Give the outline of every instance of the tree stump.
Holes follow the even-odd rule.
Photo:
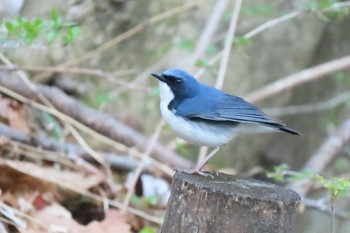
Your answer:
[[[290,233],[301,197],[294,191],[272,184],[251,179],[245,179],[220,173],[218,174],[213,174],[213,178],[190,174],[177,171],[173,178],[171,194],[168,204],[164,222],[161,228],[161,233]]]

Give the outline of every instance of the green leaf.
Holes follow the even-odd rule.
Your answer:
[[[80,33],[81,32],[79,27],[72,27],[67,29],[67,32],[63,39],[63,42],[67,44],[71,44],[76,38]]]
[[[40,28],[42,26],[43,22],[41,19],[37,18],[35,18],[34,20],[33,18],[33,23],[32,23],[36,28]]]
[[[158,231],[156,229],[149,226],[146,226],[140,230],[139,233],[155,233]]]
[[[249,38],[242,37],[238,37],[234,39],[234,44],[237,45],[242,46],[247,45],[252,43],[252,40]]]
[[[195,64],[197,67],[204,67],[209,66],[209,62],[206,60],[202,59],[198,59]]]
[[[286,164],[280,164],[282,165],[275,166],[273,171],[269,171],[267,172],[267,176],[268,178],[272,178],[279,182],[285,181],[284,180],[284,175],[285,171],[290,167]]]
[[[153,196],[144,197],[144,202],[145,204],[150,206],[154,206],[158,204],[160,200],[158,196],[152,195]]]
[[[130,203],[136,206],[140,206],[142,203],[141,199],[137,196],[136,195],[132,195],[130,199]]]
[[[43,113],[43,117],[45,122],[48,127],[53,129],[53,133],[55,138],[57,139],[61,139],[62,137],[62,129],[60,125],[55,118],[51,115],[47,113]]]
[[[206,51],[208,54],[212,54],[213,55],[218,53],[219,51],[218,47],[213,44],[209,44],[206,49]]]
[[[195,44],[193,40],[185,39],[186,40],[182,40],[179,44],[179,47],[182,49],[187,49],[185,50],[193,51],[195,47]]]
[[[15,29],[15,27],[13,23],[9,21],[8,21],[4,23],[6,24],[5,25],[7,29],[10,33]]]
[[[57,39],[58,33],[57,31],[49,31],[46,36],[46,40],[50,43],[52,43],[55,39],[56,37]]]
[[[308,179],[314,177],[314,173],[310,170],[306,169],[300,172],[298,172],[294,175],[293,175],[290,177],[288,179],[289,182],[292,182],[304,179]]]
[[[242,15],[250,17],[263,16],[268,16],[272,14],[276,11],[274,6],[270,5],[263,4],[265,5],[252,6],[244,7],[243,6],[241,11]]]
[[[94,100],[94,104],[98,107],[102,105],[103,104],[110,102],[112,100],[110,96],[106,93],[102,93],[97,95],[96,95]]]
[[[53,8],[51,12],[51,18],[54,22],[58,22],[59,21],[58,12],[57,14],[57,9],[55,8]]]

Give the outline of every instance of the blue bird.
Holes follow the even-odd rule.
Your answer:
[[[284,124],[268,116],[252,104],[239,97],[228,94],[220,90],[197,81],[194,77],[183,70],[176,68],[166,70],[162,73],[152,73],[151,75],[159,80],[160,96],[160,107],[162,116],[179,137],[191,143],[203,146],[214,147],[214,149],[188,173],[194,173],[205,174],[200,170],[207,162],[218,150],[235,136],[242,133],[263,132],[269,130],[281,131],[295,135],[300,135],[300,133],[288,127]]]

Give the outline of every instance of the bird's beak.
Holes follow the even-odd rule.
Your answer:
[[[151,73],[151,75],[159,80],[159,81],[164,82],[165,82],[165,79],[162,73]]]

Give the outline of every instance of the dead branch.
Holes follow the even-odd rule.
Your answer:
[[[70,77],[64,76],[57,76],[53,79],[52,84],[55,86],[59,88],[69,95],[82,96],[86,93],[88,89],[88,85]]]
[[[36,89],[52,103],[58,110],[98,132],[117,141],[121,142],[128,146],[132,146],[142,151],[144,151],[149,143],[149,139],[105,113],[100,112],[86,106],[74,99],[68,96],[57,88],[43,85],[36,85]],[[153,157],[173,167],[188,168],[191,163],[171,150],[159,144],[156,144],[153,153]],[[1,85],[29,99],[40,102],[36,94],[31,91],[23,82],[9,74],[4,73],[0,73],[0,85]]]
[[[232,46],[232,41],[234,41],[235,32],[238,19],[240,13],[241,7],[243,1],[241,0],[236,0],[235,4],[232,10],[232,16],[225,43],[221,62],[215,87],[220,89],[222,88],[224,81],[228,63]]]
[[[309,170],[316,174],[318,174],[324,170],[334,159],[339,152],[341,151],[344,146],[350,142],[350,118],[349,118],[339,126],[339,128],[331,135],[326,139],[316,153],[314,153],[306,164],[304,168]],[[301,180],[303,181],[298,181],[290,185],[290,188],[298,192],[300,195],[305,196],[310,190],[313,186],[314,181],[308,180]]]
[[[267,114],[274,117],[281,116],[291,115],[304,114],[319,112],[328,110],[337,107],[342,104],[343,104],[349,100],[350,96],[350,91],[348,91],[340,94],[330,99],[324,101],[311,104],[284,107],[267,109],[262,110]]]
[[[82,147],[76,144],[68,143],[61,143],[54,139],[42,134],[31,135],[18,131],[14,130],[9,127],[5,125],[0,123],[0,135],[7,137],[14,141],[41,148],[46,150],[58,152],[62,152],[62,155],[68,155],[67,158],[82,158],[91,161],[92,159],[85,151]],[[111,165],[115,169],[128,170],[126,171],[134,170],[138,166],[139,162],[133,158],[112,153],[102,152],[98,152],[103,156],[107,163]],[[149,164],[146,164],[145,167],[149,167]]]
[[[289,90],[295,87],[305,83],[313,81],[330,74],[340,70],[346,69],[350,67],[350,55],[345,57],[339,58],[304,70],[276,81],[246,96],[247,100],[254,103],[259,102],[267,98],[283,91]]]

